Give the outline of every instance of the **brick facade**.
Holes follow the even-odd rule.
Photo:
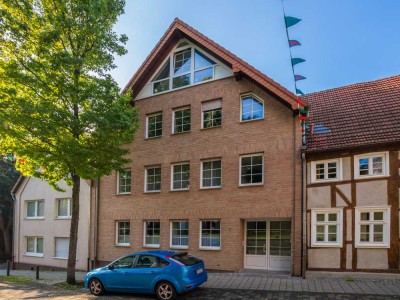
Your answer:
[[[110,261],[129,252],[143,250],[143,220],[161,220],[161,249],[170,248],[170,220],[189,219],[189,252],[204,259],[209,269],[230,270],[238,271],[244,267],[244,232],[245,220],[283,218],[292,221],[292,274],[300,276],[301,236],[301,186],[300,125],[293,111],[247,79],[236,81],[234,77],[230,77],[135,101],[140,117],[140,127],[132,144],[128,145],[131,149],[132,164],[128,166],[132,169],[132,193],[128,195],[116,195],[117,179],[115,174],[100,179],[98,215],[97,261],[102,262]],[[264,184],[259,186],[239,187],[239,159],[241,154],[264,153]],[[201,160],[211,158],[222,158],[222,188],[214,189],[200,189],[200,174]],[[221,250],[199,250],[200,220],[217,219],[221,221]],[[264,119],[247,122],[240,122],[240,94],[252,92],[264,101]],[[221,98],[223,119],[221,128],[201,129],[201,112],[202,102]],[[171,163],[190,161],[190,189],[186,191],[171,191]],[[171,134],[173,109],[184,106],[191,106],[191,131],[187,133]],[[144,193],[145,166],[161,165],[162,174],[161,193]],[[163,111],[163,133],[161,138],[145,139],[146,115]],[[116,223],[120,220],[129,220],[131,231],[129,247],[116,247]],[[92,260],[93,256],[93,238],[92,240]]]

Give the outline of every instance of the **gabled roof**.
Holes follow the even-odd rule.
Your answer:
[[[314,93],[303,96],[310,106],[310,124],[314,124],[314,134],[308,138],[307,148],[306,152],[315,152],[339,149],[400,142],[400,75],[396,76],[369,82],[360,83]]]
[[[245,76],[273,94],[277,96],[279,100],[294,110],[297,109],[297,96],[267,76],[221,46],[205,36],[179,19],[177,17],[167,30],[163,36],[128,83],[123,92],[132,89],[134,98],[140,91],[150,78],[157,68],[171,51],[177,41],[182,38],[186,38],[213,55],[232,69],[236,76]]]
[[[14,195],[18,192],[18,190],[23,182],[24,182],[25,177],[22,175],[21,174],[17,181],[14,185],[11,191],[11,194]]]

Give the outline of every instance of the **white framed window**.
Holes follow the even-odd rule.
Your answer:
[[[130,221],[117,221],[116,224],[116,245],[119,246],[130,246]]]
[[[161,188],[161,167],[159,166],[153,166],[155,167],[150,167],[146,168],[145,173],[145,192],[160,192]]]
[[[60,199],[56,199],[56,218],[61,218],[59,219],[66,218],[71,218],[72,214],[72,202],[70,198],[64,198]]]
[[[264,117],[264,101],[259,98],[253,94],[247,94],[241,96],[241,117],[240,121],[243,122],[256,120],[263,119]]]
[[[26,252],[25,254],[29,256],[34,256],[43,257],[43,237],[29,236],[30,237],[26,237]]]
[[[186,108],[182,108],[180,109],[174,110],[173,117],[173,132],[174,134],[178,133],[189,132],[191,129],[191,109],[187,107]]]
[[[390,248],[390,206],[385,206],[383,207],[356,207],[355,210],[355,246],[359,248],[365,247],[366,248]]]
[[[63,237],[56,237],[55,240],[55,251],[54,258],[64,259],[68,259],[69,242],[69,238]]]
[[[144,222],[144,247],[157,248],[161,247],[160,246],[160,221],[150,221],[150,220]]]
[[[218,127],[222,126],[222,100],[220,99],[216,99],[218,100],[214,100],[203,102],[202,105],[202,127],[203,129],[207,128],[211,128]]]
[[[118,171],[117,174],[117,182],[118,194],[130,194],[131,192],[131,169],[126,169],[122,172]]]
[[[156,94],[182,88],[196,84],[206,82],[215,78],[215,68],[219,66],[220,64],[196,47],[187,41],[184,41],[179,43],[172,53],[170,55],[164,62],[156,74],[151,82],[152,88],[152,93]]]
[[[212,188],[220,188],[222,185],[222,163],[221,159],[212,159],[214,160],[210,160],[202,161],[201,166],[201,188],[207,189]]]
[[[240,186],[251,185],[259,185],[263,184],[264,163],[264,159],[263,154],[253,154],[249,155],[244,155],[240,157],[240,179],[239,184]]]
[[[358,155],[354,156],[354,167],[355,173],[354,175],[356,179],[360,178],[385,176],[389,176],[389,156],[388,152],[380,152],[378,153],[373,153]]]
[[[146,119],[146,138],[153,138],[162,136],[162,128],[163,122],[162,113],[155,113],[157,114],[152,114],[147,116]]]
[[[26,201],[27,209],[27,219],[44,219],[44,200],[28,200],[30,201]]]
[[[189,221],[187,220],[176,220],[170,222],[170,230],[171,234],[170,239],[170,246],[171,248],[180,249],[188,249],[189,235]]]
[[[202,220],[200,223],[200,249],[211,250],[220,250],[221,248],[221,221],[219,220]]]
[[[330,160],[314,161],[311,162],[311,183],[321,182],[334,181],[342,180],[343,176],[342,175],[342,159],[328,159]]]
[[[311,212],[311,247],[341,247],[343,242],[342,239],[343,213],[343,208],[330,208],[328,209],[313,209]]]
[[[190,164],[187,162],[183,162],[185,163],[181,163],[173,164],[171,170],[171,190],[187,190],[189,189],[190,177]]]

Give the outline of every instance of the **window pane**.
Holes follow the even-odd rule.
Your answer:
[[[55,257],[66,258],[68,258],[69,240],[69,238],[55,238]]]
[[[188,221],[175,221],[177,222],[172,222],[173,226],[172,235],[172,239],[171,244],[175,246],[187,246],[189,237],[188,236],[188,228],[189,226]]]
[[[153,92],[154,94],[169,90],[169,79],[166,79],[166,80],[155,82],[153,84]]]
[[[325,214],[317,214],[316,217],[317,221],[322,221],[322,223],[325,219]]]
[[[252,96],[249,96],[242,98],[242,121],[249,120],[251,120],[263,118],[263,114],[264,110],[263,103],[257,99],[256,99]]]
[[[190,74],[187,74],[185,75],[173,78],[173,89],[185,86],[190,85]]]
[[[190,131],[190,121],[191,115],[190,117],[191,110],[189,109],[184,109],[186,110],[175,111],[174,114],[174,123],[175,121],[174,128],[174,133],[178,133],[183,132]]]
[[[202,221],[202,229],[201,246],[206,247],[220,247],[220,221]]]
[[[169,58],[161,69],[157,74],[153,80],[154,81],[156,81],[170,77],[169,76],[169,70],[170,66],[169,61],[170,63]]]
[[[37,238],[37,251],[35,252],[42,254],[43,252],[43,238]]]
[[[69,199],[59,199],[58,202],[58,216],[61,217],[65,217],[69,216],[69,209],[70,203]]]
[[[213,66],[215,63],[215,62],[207,57],[197,50],[195,50],[195,57],[194,55],[195,63],[195,70]]]
[[[213,68],[210,68],[199,71],[196,71],[194,74],[194,83],[196,83],[212,79],[213,77]]]
[[[368,175],[369,173],[368,168],[369,170],[369,159],[367,158],[361,158],[363,159],[359,159],[359,166],[360,170],[359,171],[359,175]]]
[[[27,252],[34,253],[35,251],[35,238],[29,237],[27,239]]]
[[[360,228],[360,241],[363,242],[369,242],[369,237],[370,225],[361,225]]]
[[[333,214],[328,214],[328,220],[331,221],[337,221],[337,213],[331,213]]]
[[[123,172],[119,172],[119,193],[130,193],[131,191],[131,170],[126,170]]]
[[[325,166],[322,162],[322,164],[316,164],[316,179],[325,179]]]
[[[190,49],[183,50],[176,53],[174,57],[174,75],[177,75],[186,73],[190,71],[191,67],[191,49],[189,48]]]
[[[370,217],[370,213],[366,212],[363,212],[359,215],[361,216],[361,220],[364,220],[362,221],[366,220],[370,220],[369,215]]]
[[[383,212],[374,212],[374,220],[383,220]]]
[[[35,217],[36,215],[36,201],[30,201],[32,202],[28,202],[27,205],[28,205],[27,214],[28,217]]]

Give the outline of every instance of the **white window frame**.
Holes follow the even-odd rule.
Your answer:
[[[26,245],[25,250],[26,248],[25,255],[26,256],[43,257],[44,257],[44,253],[37,252],[37,241],[38,239],[42,239],[43,247],[43,252],[44,252],[44,238],[41,236],[26,236],[25,239]],[[34,240],[34,252],[28,252],[28,240],[29,238],[33,238]]]
[[[115,239],[115,245],[118,246],[130,246],[131,244],[131,224],[130,220],[119,220],[114,224],[116,224],[115,228],[116,232]],[[122,223],[129,223],[129,243],[121,243],[118,241],[119,235],[119,228],[120,230],[119,224]]]
[[[390,248],[390,226],[391,222],[390,215],[390,206],[372,206],[368,207],[355,207],[355,248]],[[375,225],[373,224],[383,225],[383,242],[361,242],[360,239],[361,235],[360,233],[361,229],[361,225]],[[370,213],[379,212],[383,212],[383,221],[361,221],[361,214],[366,212]],[[372,229],[370,232],[370,237],[373,236],[374,232]]]
[[[222,244],[222,223],[220,219],[203,219],[205,220],[200,220],[199,242],[199,249],[202,250],[221,250]],[[206,221],[213,222],[219,222],[220,226],[219,230],[220,232],[219,239],[220,237],[220,245],[219,247],[207,246],[202,246],[202,232],[203,222],[208,222]]]
[[[222,159],[220,158],[217,158],[213,159],[209,159],[201,161],[200,176],[200,188],[203,189],[217,189],[222,187]],[[214,162],[215,161],[220,161],[221,163],[221,175],[220,180],[221,178],[221,184],[217,186],[203,186],[203,171],[204,163],[210,162]],[[212,176],[211,181],[213,178]]]
[[[320,208],[321,209],[311,209],[311,247],[342,247],[343,243],[343,208],[328,208],[324,209]],[[317,225],[320,225],[324,226],[325,233],[324,234],[327,238],[328,234],[328,225],[337,225],[337,232],[336,234],[337,238],[337,242],[325,241],[317,241],[316,236],[317,231],[316,230]],[[316,214],[324,214],[325,216],[329,214],[337,214],[337,221],[317,221]]]
[[[153,78],[157,75],[169,58],[169,77],[155,81],[149,80],[148,85],[150,85],[151,95],[157,95],[193,86],[200,84],[206,83],[211,81],[216,80],[216,68],[223,65],[219,60],[211,56],[206,52],[189,41],[185,39],[181,39],[175,47],[167,57],[162,62],[154,73]],[[174,76],[174,58],[176,53],[183,50],[189,49],[191,47],[191,66],[190,71],[180,75]],[[211,60],[212,60],[216,63],[211,67],[206,67],[199,69],[195,70],[194,68],[195,60],[194,56],[195,54],[195,50],[199,51],[203,55]],[[197,83],[194,83],[195,72],[203,70],[208,68],[212,68],[213,72],[212,78],[207,80],[201,81]],[[190,84],[181,87],[173,88],[173,78],[185,75],[186,74],[190,74]],[[169,86],[168,90],[157,93],[154,93],[154,83],[159,82],[165,80],[169,80]],[[183,46],[178,47],[182,42],[186,42],[188,44]]]
[[[162,176],[162,169],[160,165],[156,165],[154,166],[149,166],[145,168],[144,188],[144,192],[147,193],[156,193],[161,192]],[[148,190],[147,188],[147,184],[148,170],[151,169],[156,169],[154,168],[159,168],[161,172],[160,177],[161,175],[160,184],[160,189],[158,190]]]
[[[342,159],[343,158],[339,158],[335,159],[332,159],[316,161],[312,161],[311,164],[311,183],[328,182],[332,182],[339,181],[343,180]],[[336,164],[336,178],[328,178],[328,164],[333,162],[337,163]],[[324,164],[324,175],[325,179],[317,179],[316,176],[317,175],[316,170],[316,165],[319,164]]]
[[[387,152],[380,152],[368,153],[354,156],[354,173],[355,171],[354,178],[356,179],[371,178],[389,176],[389,152],[385,151]],[[373,157],[382,157],[382,174],[373,174],[373,166],[372,161]],[[369,170],[368,175],[360,175],[360,167],[359,160],[361,159],[368,159],[369,161],[368,168],[369,166],[368,172]]]
[[[117,191],[117,195],[128,195],[132,193],[132,172],[131,168],[126,168],[125,171],[130,171],[131,173],[130,183],[131,191],[129,192],[120,192],[120,173],[121,172],[117,171],[117,188],[116,186]]]
[[[253,93],[248,93],[240,95],[240,114],[239,119],[240,117],[240,122],[243,123],[255,121],[261,120],[265,119],[265,101],[263,100],[259,97]],[[259,101],[263,104],[263,114],[262,118],[253,119],[247,120],[243,120],[242,118],[243,98],[249,97],[249,96],[253,97]]]
[[[44,215],[45,211],[44,212],[45,206],[45,201],[42,199],[38,200],[26,200],[26,219],[30,219],[32,220],[37,219],[35,220],[40,220],[44,219]],[[28,216],[28,207],[29,203],[35,203],[35,216]],[[43,204],[43,216],[38,216],[38,212],[39,202],[42,202]]]
[[[173,109],[172,120],[172,134],[179,134],[191,132],[192,128],[192,111],[191,106],[184,106],[186,107],[182,107],[175,109]],[[190,130],[186,131],[179,132],[175,132],[175,113],[179,111],[183,111],[186,110],[190,110]]]
[[[160,248],[161,238],[161,224],[160,220],[145,220],[143,223],[143,247],[150,248]],[[147,222],[158,222],[160,226],[159,231],[160,229],[160,243],[158,244],[147,244],[146,242],[146,238]]]
[[[255,186],[264,185],[264,168],[265,164],[264,159],[264,153],[253,153],[255,154],[251,154],[241,155],[239,157],[239,186]],[[251,183],[243,184],[241,183],[242,171],[242,158],[247,157],[253,157],[256,156],[262,156],[262,181],[258,183]]]
[[[154,113],[147,115],[146,116],[146,127],[145,138],[147,139],[151,139],[158,138],[162,137],[162,134],[157,136],[149,137],[148,132],[149,134],[149,118],[151,117],[155,117],[161,115],[163,118],[163,113],[161,112],[156,112],[158,113]],[[161,122],[161,131],[163,131],[163,119]]]
[[[185,220],[171,220],[170,223],[170,248],[173,249],[189,249],[189,231],[190,233],[189,220],[187,219],[183,219]],[[183,245],[174,245],[173,242],[173,223],[175,223],[176,222],[187,222],[188,224],[188,244],[187,246]]]
[[[71,219],[72,215],[72,199],[70,198],[56,198],[56,203],[55,207],[56,211],[56,219]],[[67,216],[60,216],[59,213],[59,207],[60,203],[59,202],[63,200],[68,200],[69,204],[68,207]]]
[[[180,163],[175,163],[171,165],[171,191],[185,191],[190,189],[190,162],[178,162]],[[186,188],[174,189],[174,166],[179,165],[184,165],[187,164],[189,165],[189,174],[188,187]]]
[[[69,244],[69,237],[55,237],[54,240],[54,254],[53,258],[55,259],[59,259],[66,260],[68,259],[68,252],[66,257],[57,256],[56,254],[57,252],[57,239],[67,239],[68,241],[68,246]]]

